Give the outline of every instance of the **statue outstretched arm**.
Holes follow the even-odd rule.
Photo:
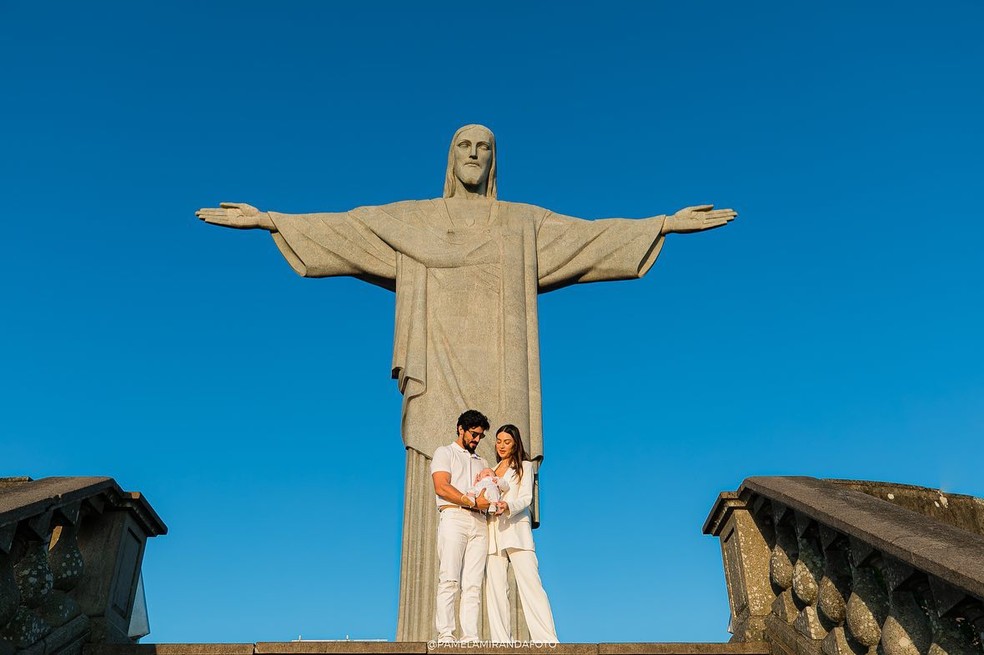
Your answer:
[[[219,208],[202,208],[196,212],[196,216],[207,223],[238,229],[264,229],[274,233],[277,229],[268,212],[262,212],[247,203],[234,203],[222,202]]]
[[[666,235],[674,233],[688,233],[717,228],[726,224],[735,218],[736,212],[730,209],[714,210],[710,204],[684,208],[673,215],[638,219],[613,218],[588,220],[547,212],[539,224],[536,236],[539,284],[542,293],[578,283],[631,279],[642,277],[652,266],[661,250]]]
[[[540,291],[545,292],[580,283],[638,278],[645,274],[657,257],[664,239],[663,232],[667,217],[659,216],[642,219],[613,218],[588,220],[547,212],[538,227],[536,236],[537,264]]]
[[[381,208],[368,207],[348,212],[305,214],[282,214],[275,212],[263,212],[246,203],[221,203],[218,208],[202,208],[195,214],[207,223],[238,229],[262,229],[269,232],[281,253],[296,272],[305,277],[353,276],[386,288],[392,288],[396,275],[396,251],[378,234],[393,222]]]

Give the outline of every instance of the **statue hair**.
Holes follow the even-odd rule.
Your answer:
[[[469,124],[457,129],[451,141],[448,156],[448,162],[443,194],[444,199],[454,196],[460,182],[454,174],[454,149],[460,134],[464,131],[471,128],[481,128],[487,130],[490,136],[491,156],[491,163],[486,183],[485,197],[495,200],[497,196],[496,173],[496,144],[494,134],[487,127],[477,124]]]

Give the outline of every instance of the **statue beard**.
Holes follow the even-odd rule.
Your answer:
[[[455,173],[458,183],[466,187],[472,191],[479,191],[483,186],[487,184],[488,175],[488,171],[472,166],[464,165]]]

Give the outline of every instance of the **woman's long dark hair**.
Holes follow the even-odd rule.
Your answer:
[[[511,424],[505,424],[496,431],[496,436],[500,433],[505,433],[509,435],[513,438],[514,445],[512,450],[508,457],[509,461],[509,467],[515,471],[519,479],[522,480],[523,472],[522,462],[528,459],[527,458],[519,428]],[[497,462],[502,461],[496,450],[496,456]]]

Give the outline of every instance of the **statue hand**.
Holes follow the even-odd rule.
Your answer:
[[[220,203],[220,208],[204,208],[197,211],[195,216],[208,223],[239,229],[265,229],[272,232],[277,229],[266,212],[260,212],[257,208],[245,203]]]
[[[737,214],[734,210],[728,209],[713,210],[713,205],[701,205],[682,209],[673,215],[666,218],[663,229],[663,234],[676,233],[691,233],[716,228],[726,224],[735,218]]]

